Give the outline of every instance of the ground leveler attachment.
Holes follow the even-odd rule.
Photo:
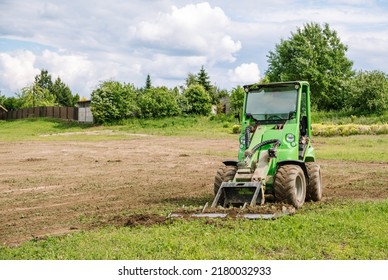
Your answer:
[[[277,157],[276,150],[280,144],[279,139],[271,139],[256,145],[251,150],[247,150],[245,160],[237,163],[237,169],[233,181],[223,182],[216,193],[215,197],[209,210],[207,203],[200,214],[193,214],[194,217],[227,217],[229,214],[227,210],[222,212],[226,207],[240,207],[235,209],[235,216],[238,217],[252,219],[273,219],[293,212],[285,207],[279,211],[266,213],[262,207],[258,213],[257,205],[264,206],[265,200],[265,183],[268,171],[273,159]],[[266,145],[274,145],[270,148],[263,151],[255,162],[253,173],[249,164],[252,156],[257,150]],[[219,208],[216,207],[221,204],[222,208],[221,213]]]

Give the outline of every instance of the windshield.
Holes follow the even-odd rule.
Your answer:
[[[251,116],[258,121],[285,120],[290,119],[294,114],[296,110],[297,98],[297,90],[293,87],[280,87],[276,88],[263,88],[255,90],[250,91],[247,96],[246,110],[246,114]]]

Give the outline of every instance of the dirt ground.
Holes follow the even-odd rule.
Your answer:
[[[35,141],[8,143],[0,142],[1,169],[0,174],[0,244],[10,246],[19,244],[25,241],[49,235],[55,235],[112,224],[133,225],[161,221],[158,213],[170,207],[194,204],[198,206],[212,199],[213,183],[215,173],[223,160],[234,157],[224,156],[237,149],[235,140],[212,140],[136,135],[131,135],[127,140],[82,142],[76,141]],[[320,160],[325,188],[323,203],[328,203],[334,199],[388,199],[388,163],[351,162]]]

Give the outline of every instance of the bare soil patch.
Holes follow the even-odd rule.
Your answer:
[[[215,174],[226,154],[237,154],[236,141],[228,139],[222,140],[192,139],[179,137],[139,136],[131,136],[128,140],[87,142],[73,141],[54,141],[40,142],[30,141],[9,143],[0,141],[1,170],[0,175],[0,244],[13,245],[35,238],[103,226],[108,224],[128,226],[145,225],[164,222],[164,218],[159,214],[184,205],[200,206],[213,199],[213,182]],[[368,199],[372,200],[388,198],[388,167],[386,163],[330,161],[321,161],[325,190],[322,204],[338,198],[364,200]]]

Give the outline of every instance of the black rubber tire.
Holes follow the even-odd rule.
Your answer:
[[[322,181],[320,169],[320,165],[314,162],[310,162],[305,164],[308,172],[309,178],[309,183],[307,187],[306,194],[306,200],[319,201],[322,199],[322,195],[323,191]]]
[[[274,187],[274,195],[277,200],[281,202],[285,202],[293,206],[298,209],[303,206],[306,196],[306,180],[305,175],[301,167],[297,165],[284,165],[279,167],[275,175],[273,187]]]
[[[216,175],[215,174],[214,187],[214,194],[216,195],[223,181],[224,182],[232,181],[237,171],[237,166],[225,165],[218,169]],[[222,194],[218,202],[221,205],[225,204],[224,203],[224,197]]]

